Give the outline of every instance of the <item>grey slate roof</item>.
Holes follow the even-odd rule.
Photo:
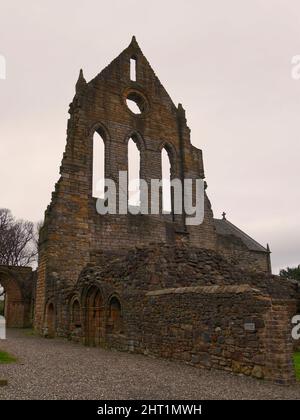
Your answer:
[[[232,235],[241,239],[244,244],[246,245],[249,250],[253,251],[264,252],[268,252],[267,248],[264,247],[257,242],[244,232],[230,222],[226,219],[214,219],[215,226],[216,228],[217,234],[226,236],[227,235]]]

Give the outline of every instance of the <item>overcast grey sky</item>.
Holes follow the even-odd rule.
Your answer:
[[[10,208],[16,216],[36,221],[42,218],[56,181],[64,147],[68,105],[74,94],[74,86],[81,66],[88,81],[92,78],[128,45],[133,33],[156,73],[176,104],[183,103],[192,135],[192,143],[203,150],[209,196],[212,202],[215,218],[225,209],[228,219],[263,244],[270,242],[274,272],[281,266],[300,264],[300,191],[299,187],[300,127],[300,80],[291,79],[291,57],[300,53],[300,0],[225,0],[152,1],[138,0],[79,0],[9,1],[0,0],[0,53],[7,58],[7,80],[0,80],[0,123],[1,161],[0,206]]]

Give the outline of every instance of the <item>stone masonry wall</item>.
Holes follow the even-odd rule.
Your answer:
[[[243,243],[240,239],[233,236],[228,237],[223,235],[218,235],[217,242],[217,250],[229,260],[232,260],[242,268],[246,270],[254,270],[252,271],[271,273],[270,259],[269,254],[265,252],[253,251],[249,250]]]
[[[290,318],[285,306],[275,309],[279,312],[274,315],[274,305],[271,299],[262,295],[247,285],[239,286],[206,286],[159,290],[146,293],[146,302],[144,302],[143,318],[141,322],[141,352],[180,361],[199,367],[220,369],[252,376],[260,379],[264,378],[280,383],[290,384],[295,380],[292,359],[292,353],[290,333]]]
[[[100,288],[102,299],[101,332],[102,336],[101,345],[121,350],[152,355],[185,362],[198,367],[220,369],[286,384],[294,382],[294,372],[292,363],[291,318],[296,310],[297,290],[294,284],[280,278],[264,274],[248,273],[231,264],[214,251],[154,244],[149,247],[132,250],[126,255],[95,253],[91,258],[92,262],[83,271],[75,288],[67,290],[64,309],[67,314],[71,297],[78,296],[82,306],[82,327],[76,331],[75,339],[85,342],[86,312],[84,296],[91,286]],[[121,333],[110,333],[108,309],[111,296],[117,296],[121,304],[123,326]],[[69,336],[69,325],[65,325],[64,335]]]
[[[263,315],[268,309],[268,302],[258,297],[250,286],[242,286],[206,286],[160,290],[147,293],[141,331],[143,331],[142,346],[144,351],[154,355],[180,360],[198,367],[213,368],[231,371],[261,378],[265,376],[266,348],[263,338],[265,326],[263,320]],[[248,323],[254,323],[254,331],[246,331],[244,326]]]

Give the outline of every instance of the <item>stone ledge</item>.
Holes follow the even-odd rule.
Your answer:
[[[147,292],[145,296],[157,296],[169,294],[177,294],[192,293],[215,294],[223,294],[228,293],[232,294],[251,293],[262,295],[262,293],[260,290],[253,287],[248,284],[244,284],[240,285],[223,285],[201,286],[189,287],[169,288],[151,291]]]

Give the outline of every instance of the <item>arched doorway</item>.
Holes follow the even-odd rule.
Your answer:
[[[89,346],[95,346],[100,345],[104,336],[103,331],[104,326],[103,317],[103,301],[101,292],[99,288],[95,286],[91,286],[88,291],[86,296],[85,313],[85,344]]]
[[[0,315],[4,316],[6,320],[6,326],[14,328],[21,328],[25,326],[28,321],[25,316],[25,304],[23,296],[20,287],[18,283],[13,276],[7,275],[9,274],[0,273],[1,303],[0,305],[1,311]]]
[[[32,270],[30,267],[19,267],[0,265],[0,284],[2,292],[0,310],[1,314],[5,317],[7,327],[18,328],[30,327],[32,323],[33,299],[34,281]]]

